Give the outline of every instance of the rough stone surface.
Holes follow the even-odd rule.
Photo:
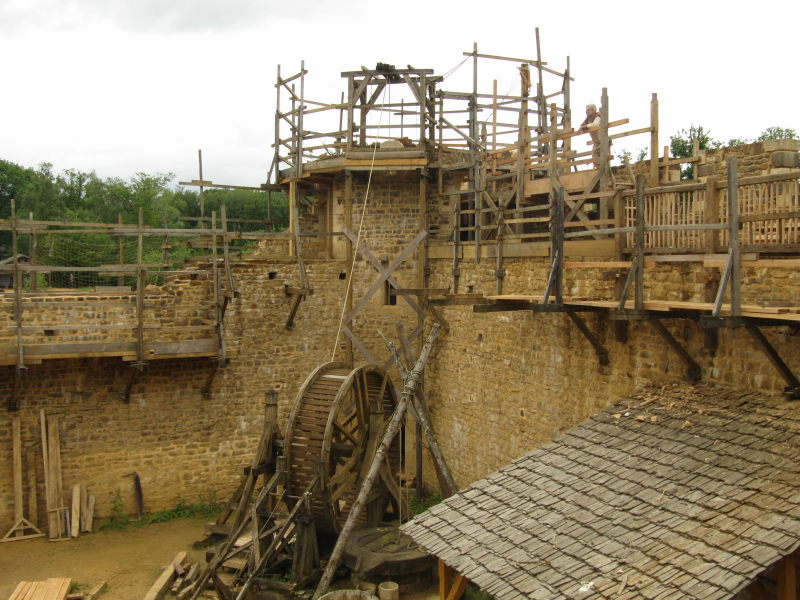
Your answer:
[[[132,369],[127,362],[112,358],[56,360],[31,365],[18,390],[25,447],[38,441],[38,408],[61,415],[65,490],[83,481],[97,497],[98,518],[108,516],[117,487],[128,507],[134,506],[128,473],[136,470],[142,479],[146,511],[162,509],[214,493],[222,500],[232,491],[255,449],[263,418],[263,394],[271,388],[277,391],[281,427],[302,380],[320,363],[345,357],[346,337],[336,334],[348,284],[342,236],[327,236],[326,241],[302,242],[310,286],[315,293],[301,302],[292,331],[283,327],[292,302],[283,286],[300,286],[297,262],[287,256],[288,238],[266,244],[234,267],[233,274],[240,297],[230,302],[223,326],[229,365],[215,374],[208,400],[200,392],[213,367],[209,359],[153,361],[134,387],[128,405],[120,398]],[[648,323],[631,323],[628,343],[614,342],[613,324],[603,316],[587,315],[587,324],[609,351],[610,365],[600,368],[590,344],[564,315],[517,312],[477,314],[468,306],[450,306],[439,309],[450,328],[437,342],[427,370],[425,388],[439,442],[460,486],[465,486],[582,421],[647,380],[680,381],[686,369]],[[392,261],[419,232],[419,176],[411,172],[376,172],[371,182],[361,239],[379,260]],[[704,380],[764,391],[779,391],[785,384],[744,330],[722,330],[716,354],[705,351],[703,330],[691,320],[671,320],[665,324],[700,365]],[[180,327],[206,326],[213,317],[209,307],[195,308],[210,298],[208,282],[186,276],[147,298],[163,312],[149,320],[148,335],[167,340]],[[133,297],[88,297],[43,301],[29,312],[30,324],[85,322],[130,324]],[[388,306],[385,290],[379,290],[355,318],[351,327],[380,365],[389,358],[378,331],[395,338],[395,322],[401,320],[409,332],[418,326],[418,316],[403,298]],[[703,300],[708,269],[672,264],[647,269],[647,298]],[[800,276],[796,269],[745,269],[744,301],[800,302]],[[540,295],[544,289],[550,261],[544,257],[505,259],[504,292]],[[0,407],[0,527],[11,524],[13,509],[10,414],[4,401]],[[313,211],[300,217],[303,231],[331,223],[338,232],[344,223],[344,177],[338,174]],[[564,277],[567,295],[612,299],[615,282],[599,269],[570,269]],[[459,292],[495,293],[494,258],[477,263],[462,259]],[[437,182],[427,183],[427,211],[432,249],[445,239],[452,200],[435,201]],[[795,372],[800,370],[796,336],[789,327],[764,331]],[[361,252],[354,263],[353,292],[356,303],[378,276]],[[393,275],[400,287],[420,287],[420,254],[414,251]],[[431,258],[429,288],[452,287],[452,259]],[[353,232],[358,232],[368,180],[365,172],[353,175]],[[13,387],[13,366],[0,372],[0,391],[7,400]],[[37,449],[40,523],[45,513],[41,454]],[[0,303],[9,326],[12,303],[4,294]],[[132,335],[129,329],[107,331],[107,339]],[[431,466],[426,462],[426,484],[435,490]],[[446,186],[460,186],[459,175],[446,175]],[[57,339],[81,334],[65,330],[53,332]],[[12,344],[14,335],[6,328],[0,338]],[[406,472],[414,471],[410,454]],[[356,350],[357,364],[366,359]],[[180,336],[199,335],[187,329]]]

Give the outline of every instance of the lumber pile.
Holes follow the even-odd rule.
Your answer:
[[[65,600],[69,593],[71,582],[71,578],[50,578],[45,581],[20,581],[16,588],[8,600]]]
[[[60,540],[78,536],[82,532],[92,532],[95,497],[87,492],[86,484],[77,483],[72,486],[71,502],[65,502],[62,480],[60,426],[59,415],[47,415],[44,410],[40,410],[40,438],[24,445],[20,418],[15,416],[12,420],[12,466],[14,489],[14,523],[5,535],[0,538],[0,542],[17,541],[45,535],[39,527],[38,518],[39,501],[37,491],[38,484],[36,463],[37,459],[37,450],[41,448],[42,471],[44,475],[45,501],[49,539]],[[27,495],[27,516],[24,508]]]
[[[23,467],[21,426],[19,417],[14,417],[11,422],[12,428],[12,464],[14,495],[14,524],[0,540],[2,542],[26,539],[43,536],[44,534],[37,526],[37,510],[35,469],[32,448],[27,452],[29,493],[29,506],[28,519],[24,515],[24,497],[23,482],[25,473]]]
[[[169,593],[181,600],[188,597],[193,590],[199,574],[199,566],[190,562],[185,551],[181,551],[175,557],[171,563],[167,565],[146,594],[143,600],[159,600]]]

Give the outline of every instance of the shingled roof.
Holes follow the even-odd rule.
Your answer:
[[[530,453],[416,517],[402,528],[420,545],[499,600],[574,598],[656,598],[663,600],[686,598],[730,598],[768,567],[800,546],[800,405],[753,393],[677,385],[648,386],[567,432],[556,441]]]

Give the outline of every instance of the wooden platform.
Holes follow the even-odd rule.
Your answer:
[[[772,306],[748,304],[741,307],[741,316],[745,317],[800,322],[800,306]],[[647,311],[669,312],[674,311],[693,311],[710,314],[714,307],[713,302],[698,302],[654,300],[644,302],[643,308]],[[494,295],[485,297],[488,302],[499,307],[503,305],[514,306],[524,302],[535,306],[542,303],[542,295],[505,294],[507,295]],[[564,297],[563,304],[567,307],[591,307],[612,310],[617,309],[619,302],[614,300],[606,300]],[[722,304],[721,316],[730,316],[730,304]],[[624,307],[630,310],[635,309],[633,300],[629,300]]]
[[[33,581],[21,581],[8,600],[64,600],[69,593],[71,584],[71,578],[50,578],[45,581],[31,582]]]
[[[134,361],[137,357],[137,343],[133,341],[109,341],[107,342],[86,342],[46,344],[23,344],[23,351],[26,364],[35,364],[43,360],[100,357],[120,357],[126,361]],[[207,357],[218,356],[218,341],[214,339],[197,339],[193,340],[154,342],[145,341],[144,346],[144,357],[146,361],[169,359]],[[0,365],[13,365],[17,363],[17,347],[13,345],[0,345]]]

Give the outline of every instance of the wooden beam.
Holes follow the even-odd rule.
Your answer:
[[[14,501],[14,516],[15,522],[19,522],[24,516],[23,483],[22,450],[20,417],[13,417],[12,422],[12,453],[13,475]],[[35,467],[30,465],[29,468]]]
[[[458,573],[447,595],[446,600],[460,600],[464,594],[468,580],[464,575]]]
[[[650,116],[651,121],[650,128],[651,132],[650,147],[650,168],[649,179],[651,187],[659,185],[659,157],[658,153],[659,125],[659,106],[657,94],[652,93]]]
[[[653,319],[651,322],[661,336],[676,353],[685,365],[687,370],[687,380],[692,383],[699,381],[701,377],[701,367],[697,364],[669,330],[657,319]]]
[[[381,287],[391,276],[394,271],[417,246],[422,241],[427,237],[427,232],[421,231],[415,237],[404,249],[385,269],[379,267],[380,276],[365,293],[364,295],[344,317],[343,322],[345,324],[349,323],[352,319],[367,303],[373,294],[378,291]]]
[[[797,393],[800,389],[800,380],[796,377],[777,351],[761,331],[758,326],[751,322],[747,322],[745,327],[787,384],[786,393]]]
[[[53,517],[53,528],[50,532],[51,539],[64,537],[65,527],[61,512],[64,510],[63,501],[61,460],[59,415],[50,415],[47,420],[48,465],[49,469],[50,494],[48,511]]]
[[[175,578],[175,573],[174,562],[166,566],[146,594],[143,600],[159,600],[164,597]],[[180,560],[181,554],[186,555],[183,553],[179,553],[175,558],[175,560]]]
[[[797,560],[795,554],[790,554],[777,564],[776,570],[777,580],[776,582],[777,600],[797,600],[797,566],[796,564]]]
[[[734,155],[727,158],[728,182],[728,221],[729,253],[731,258],[730,287],[731,315],[735,317],[741,315],[741,287],[742,275],[740,262],[741,258],[739,210],[737,159]]]
[[[450,589],[451,585],[452,571],[449,566],[440,559],[438,559],[439,596],[439,600],[447,600],[447,595]]]
[[[575,311],[571,309],[566,309],[565,312],[595,349],[600,365],[608,365],[609,363],[608,352],[602,344],[590,330],[581,317],[577,315]]]
[[[441,491],[444,498],[450,497],[458,491],[454,479],[440,448],[431,423],[431,417],[426,405],[422,388],[418,385],[411,399],[411,403],[414,408],[415,416],[425,434],[433,461],[439,476]],[[398,371],[404,380],[410,376],[410,371],[405,365],[398,350],[388,339],[383,338],[393,357]],[[413,359],[410,349],[405,341],[405,330],[399,320],[396,325],[404,357],[409,365]]]

